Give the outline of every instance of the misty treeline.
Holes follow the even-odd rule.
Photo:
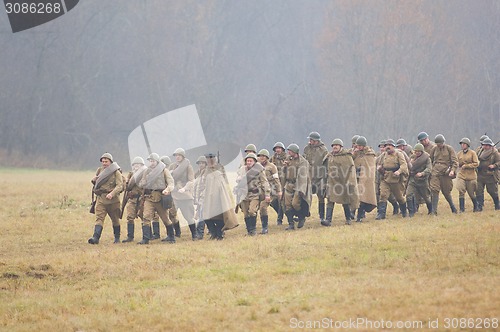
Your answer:
[[[374,147],[380,139],[404,137],[413,146],[420,131],[427,131],[432,137],[441,132],[456,149],[462,137],[469,136],[475,145],[485,131],[496,141],[500,138],[500,2],[495,0],[413,1],[300,0],[214,1],[166,0],[118,1],[85,0],[63,17],[33,29],[12,34],[5,14],[0,15],[0,164],[35,167],[82,168],[95,167],[103,151],[110,151],[119,163],[126,165],[130,160],[127,138],[132,130],[149,119],[174,109],[193,104],[197,106],[207,141],[228,141],[243,146],[252,142],[259,148],[271,148],[276,141],[306,145],[308,132],[318,131],[327,145],[337,136],[348,144],[354,134],[363,134]]]

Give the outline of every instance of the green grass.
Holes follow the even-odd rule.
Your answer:
[[[1,169],[1,221],[2,249],[0,253],[0,330],[17,331],[54,331],[177,330],[181,331],[290,330],[292,320],[316,321],[326,318],[345,320],[363,317],[374,320],[421,320],[425,331],[429,319],[440,319],[442,331],[444,317],[500,317],[500,225],[497,211],[492,211],[492,201],[487,199],[485,212],[454,215],[441,203],[438,217],[430,218],[422,212],[412,219],[389,216],[385,222],[374,221],[374,213],[368,214],[368,222],[345,227],[341,209],[335,209],[333,227],[320,227],[315,207],[304,229],[288,232],[275,224],[275,214],[270,215],[270,234],[247,238],[241,213],[239,227],[227,232],[225,241],[191,241],[188,228],[174,246],[156,241],[144,247],[134,243],[114,245],[110,221],[106,219],[101,244],[93,246],[86,243],[93,230],[93,215],[89,214],[91,172],[22,171],[17,173]],[[136,239],[140,238],[140,226],[136,222]]]

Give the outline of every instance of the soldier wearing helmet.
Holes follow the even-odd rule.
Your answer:
[[[376,153],[367,143],[367,139],[363,136],[359,136],[356,142],[356,147],[353,153],[353,159],[356,170],[358,185],[359,199],[360,203],[356,220],[356,222],[361,222],[365,217],[365,212],[370,212],[377,206],[376,189]]]
[[[243,213],[248,235],[252,236],[256,235],[256,223],[257,213],[259,209],[260,201],[262,200],[268,205],[271,201],[271,193],[270,186],[265,174],[263,166],[258,162],[256,153],[248,153],[245,158],[246,165],[242,167],[238,173],[241,174],[236,178],[237,186],[234,188],[237,196],[237,203],[240,206]]]
[[[286,230],[295,230],[295,224],[294,217],[298,217],[298,228],[302,228],[305,223],[305,218],[310,215],[309,211],[312,198],[311,189],[311,184],[309,167],[309,163],[304,157],[300,155],[300,147],[296,144],[291,144],[287,147],[288,155],[283,171],[284,175],[284,209],[289,225]]]
[[[172,197],[175,205],[170,209],[175,210],[179,209],[187,222],[192,236],[192,240],[195,241],[199,239],[199,237],[194,219],[194,206],[193,189],[195,177],[194,175],[194,171],[189,159],[186,158],[186,154],[184,148],[177,148],[173,154],[175,162],[170,165],[169,170],[174,180],[174,189],[172,192]],[[174,223],[174,228],[180,228],[179,222]],[[180,229],[176,232],[180,233]]]
[[[205,230],[205,223],[201,216],[200,209],[198,209],[198,200],[196,195],[200,181],[200,177],[207,165],[207,158],[204,156],[199,156],[196,162],[198,166],[198,170],[194,174],[195,179],[193,189],[193,196],[195,208],[195,213],[196,227],[199,239],[203,239]]]
[[[429,179],[432,169],[432,165],[429,154],[425,151],[424,147],[421,143],[417,143],[414,148],[409,169],[409,178],[408,185],[406,189],[407,208],[408,208],[409,217],[413,217],[417,210],[419,199],[422,199],[426,204],[428,210],[428,214],[431,214],[432,208],[429,185]]]
[[[276,142],[273,147],[273,151],[274,153],[271,157],[270,162],[276,166],[277,168],[281,186],[283,189],[284,182],[284,178],[283,169],[284,163],[287,158],[287,154],[285,150],[286,150],[284,144],[281,142]],[[283,206],[283,201],[281,198],[280,200],[272,199],[271,205],[278,215],[277,220],[277,225],[282,225],[283,215],[284,215]]]
[[[457,154],[458,166],[459,165],[456,183],[459,194],[459,212],[465,212],[465,192],[467,192],[473,204],[473,212],[478,212],[478,208],[476,196],[477,180],[476,168],[479,166],[479,161],[476,152],[470,148],[471,142],[469,138],[465,137],[459,142],[461,149]]]
[[[396,145],[397,149],[401,150],[401,151],[405,152],[406,156],[408,157],[407,161],[409,161],[409,157],[411,157],[412,153],[412,147],[408,144],[407,143],[405,139],[401,138],[396,141]]]
[[[383,220],[386,216],[386,212],[387,202],[390,195],[393,194],[399,204],[400,210],[403,217],[406,217],[407,211],[406,207],[405,186],[405,181],[408,175],[408,165],[404,156],[404,153],[396,149],[396,143],[391,139],[387,139],[385,145],[385,152],[380,156],[380,160],[377,169],[380,174],[380,199],[377,208],[378,211],[376,220]]]
[[[323,165],[323,161],[328,152],[328,151],[325,145],[321,140],[320,134],[317,132],[311,132],[307,138],[309,139],[309,143],[305,146],[303,156],[309,162],[310,177],[312,188],[312,195],[317,194],[318,206],[318,210],[320,221],[323,221],[325,216],[325,193],[326,187],[324,182],[326,178],[326,170]]]
[[[166,165],[160,159],[158,153],[151,153],[148,158],[149,166],[139,184],[144,191],[144,207],[142,228],[143,234],[143,239],[137,244],[148,244],[152,238],[151,227],[151,222],[157,212],[163,222],[167,230],[167,235],[166,242],[175,243],[174,231],[172,223],[168,215],[169,206],[166,206],[167,201],[171,200],[171,193],[174,188],[174,180]]]
[[[261,234],[268,234],[268,208],[273,201],[277,202],[281,201],[282,193],[281,185],[278,172],[277,167],[269,161],[270,154],[268,150],[262,148],[257,155],[258,160],[260,164],[264,167],[264,172],[267,179],[269,183],[271,192],[271,202],[269,203],[264,200],[260,202],[260,207],[259,209],[262,226],[262,230]],[[275,207],[276,212],[279,213],[279,209]]]
[[[477,169],[477,193],[476,191],[479,211],[482,211],[484,204],[484,188],[486,187],[487,191],[490,195],[494,203],[495,210],[500,210],[499,196],[498,191],[498,184],[500,180],[500,153],[495,148],[493,141],[489,138],[485,138],[482,143],[482,148],[478,155],[479,165]]]
[[[138,185],[144,174],[144,172],[147,168],[142,157],[136,156],[131,163],[132,170],[128,174],[126,178],[126,187],[125,194],[127,198],[126,210],[127,214],[127,237],[122,243],[133,242],[135,229],[135,219],[139,217],[142,219],[142,215],[141,204],[140,204],[143,191]]]
[[[120,170],[120,166],[114,161],[112,155],[106,152],[100,157],[101,166],[97,169],[96,174],[91,181],[94,185],[93,192],[96,196],[95,205],[95,215],[96,219],[93,236],[88,241],[89,244],[98,244],[102,233],[104,219],[108,215],[112,221],[114,237],[114,243],[120,243],[120,200],[119,196],[123,189],[123,177]]]
[[[332,151],[326,155],[323,162],[327,172],[327,191],[326,195],[328,200],[327,206],[326,219],[320,223],[324,226],[331,226],[333,211],[335,203],[343,205],[346,224],[350,225],[352,217],[351,210],[357,209],[359,205],[358,186],[357,187],[356,172],[351,151],[343,148],[343,144],[342,140],[337,138],[332,141]]]
[[[432,149],[430,156],[432,163],[432,169],[430,181],[431,198],[432,206],[432,214],[437,216],[437,210],[439,198],[439,192],[442,192],[450,207],[452,213],[458,213],[452,199],[451,192],[453,188],[453,184],[452,180],[456,177],[457,167],[458,169],[458,163],[455,151],[450,145],[445,144],[445,137],[441,134],[437,134],[434,140],[436,147]]]
[[[424,151],[430,154],[432,149],[435,147],[435,144],[429,139],[429,135],[425,132],[420,132],[417,137],[418,142],[422,144],[424,147]]]

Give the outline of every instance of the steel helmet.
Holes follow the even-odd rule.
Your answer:
[[[333,140],[331,146],[335,145],[339,145],[343,147],[344,145],[342,144],[344,144],[342,140],[338,138],[337,138]]]
[[[417,143],[413,149],[415,151],[419,151],[423,152],[424,151],[424,147],[421,143]]]
[[[356,142],[360,135],[354,135],[351,140],[352,142],[352,144],[356,144]]]
[[[268,159],[270,156],[269,151],[266,149],[262,149],[258,152],[257,157],[261,155],[266,156]]]
[[[293,152],[298,154],[300,153],[300,149],[298,145],[296,144],[290,144],[287,148],[287,150],[289,150]]]
[[[182,148],[178,148],[174,151],[173,156],[180,155],[184,157],[184,158],[186,157],[185,152],[186,151]]]
[[[100,160],[102,163],[102,159],[105,158],[109,159],[112,163],[113,162],[113,158],[111,154],[107,152],[105,153],[101,156]]]
[[[401,138],[397,140],[396,145],[397,146],[403,145],[407,145],[407,142],[402,138]]]
[[[256,146],[253,144],[248,144],[245,148],[245,152],[251,151],[252,152],[256,153],[257,151]]]
[[[417,138],[419,141],[429,137],[429,135],[425,132],[420,132],[417,137]]]
[[[202,156],[198,157],[198,158],[196,162],[196,164],[203,163],[207,163],[207,160],[205,156]]]
[[[158,154],[156,153],[151,153],[147,159],[148,160],[154,160],[158,162],[160,162],[160,158]]]
[[[144,164],[144,159],[142,157],[138,156],[136,156],[133,160],[131,164],[133,165],[136,164],[140,164],[144,165],[145,163]]]
[[[279,147],[283,149],[284,151],[285,149],[285,147],[283,143],[281,142],[276,142],[273,147],[273,151],[275,151],[275,148]]]
[[[489,138],[485,138],[481,144],[483,145],[487,145],[494,146],[493,141]]]
[[[466,137],[465,137],[461,139],[459,143],[461,144],[463,143],[467,144],[470,148],[471,143],[470,139]]]
[[[171,160],[169,156],[162,156],[160,159],[164,164],[168,166],[169,165],[171,164]]]
[[[317,132],[311,132],[307,138],[313,140],[320,140],[320,134]]]
[[[257,163],[257,157],[255,153],[248,153],[245,158],[245,162],[248,158],[251,158],[255,160]]]
[[[363,136],[359,136],[357,140],[356,141],[356,145],[365,146],[363,147],[367,146],[367,139]]]
[[[392,145],[392,146],[396,147],[396,145],[393,139],[388,139],[385,141],[385,145],[384,146],[388,145]]]
[[[434,140],[435,143],[445,143],[445,139],[443,135],[442,134],[438,134],[438,136],[437,134]]]

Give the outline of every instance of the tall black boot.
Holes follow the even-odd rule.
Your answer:
[[[393,207],[393,215],[395,215],[399,214],[399,206],[397,200],[394,198],[392,198],[392,195],[391,195],[388,200],[391,204]]]
[[[357,215],[356,222],[362,222],[365,217],[365,208],[364,204],[366,203],[361,202],[357,212]]]
[[[252,235],[250,234],[251,228],[250,221],[250,217],[245,217],[244,219],[247,232],[247,235]]]
[[[180,239],[181,233],[180,223],[178,222],[176,223],[174,223],[173,226],[175,234],[175,237],[179,237]]]
[[[325,217],[325,203],[323,203],[319,202],[318,205],[318,210],[320,221],[323,221]]]
[[[198,233],[196,227],[197,226],[193,223],[191,224],[189,224],[189,228],[191,232],[192,236],[192,241],[195,241],[199,239]]]
[[[432,203],[430,202],[426,202],[426,206],[428,210],[428,215],[431,215],[433,213],[432,210]]]
[[[224,239],[224,232],[223,230],[224,224],[223,220],[215,220],[214,223],[216,237],[216,241],[217,239],[219,241]]]
[[[448,194],[445,198],[449,204],[450,208],[452,213],[457,214],[457,210],[454,204],[452,199],[451,194]]]
[[[262,216],[261,214],[261,218],[262,228],[261,234],[268,234],[268,215]]]
[[[284,212],[282,208],[281,204],[279,204],[278,214],[277,221],[277,225],[282,225],[283,222]]]
[[[198,221],[197,226],[196,226],[199,239],[203,239],[205,230],[205,222],[203,220],[199,220],[201,221]]]
[[[148,225],[143,225],[142,227],[143,237],[141,241],[136,244],[138,244],[142,245],[145,244],[149,244],[149,242],[152,236],[151,231],[151,227]]]
[[[294,220],[293,217],[294,217],[293,208],[292,210],[285,212],[285,214],[287,218],[289,226],[285,229],[288,230],[295,230]]]
[[[463,197],[459,197],[459,209],[461,213],[465,212],[465,198]]]
[[[176,224],[172,224],[168,226],[166,226],[167,235],[166,238],[165,238],[160,241],[170,243],[174,243],[176,242],[174,234],[175,234],[174,225]]]
[[[346,219],[346,223],[347,225],[351,225],[352,216],[352,212],[351,212],[349,204],[342,204],[344,210],[344,214]]]
[[[332,219],[333,215],[333,207],[327,207],[326,210],[326,215],[325,220],[321,222],[321,225],[326,226],[331,226]]]
[[[91,244],[98,244],[102,233],[103,227],[102,225],[95,225],[94,229],[94,233],[92,237],[88,239],[88,243]]]
[[[127,223],[127,237],[126,239],[121,242],[123,243],[131,242],[134,240],[135,224],[133,223]]]
[[[386,218],[386,214],[387,202],[378,202],[377,209],[377,215],[375,219],[378,220],[383,220]]]
[[[497,196],[493,197],[492,198],[494,203],[495,209],[496,210],[500,210],[500,206],[499,197]]]
[[[153,221],[152,224],[152,236],[151,240],[155,240],[160,238],[160,226],[159,221]]]
[[[205,223],[208,229],[210,236],[210,240],[215,240],[217,238],[215,225],[213,220],[206,220]]]
[[[431,214],[433,215],[437,215],[437,211],[439,199],[439,193],[432,193],[431,196],[432,210]]]
[[[407,203],[401,203],[403,204],[399,204],[401,214],[403,218],[406,218],[407,214]]]
[[[115,226],[113,226],[114,239],[114,243],[120,243],[120,240],[121,226],[119,225]]]
[[[410,218],[414,217],[416,211],[415,196],[413,195],[409,196],[411,197],[407,197],[407,204],[408,214]]]
[[[473,207],[473,212],[478,212],[478,203],[476,198],[472,198],[471,201],[472,199]]]
[[[250,230],[249,233],[250,236],[255,236],[256,234],[256,230],[257,216],[251,216],[253,217],[249,217]]]
[[[477,204],[477,208],[478,212],[479,212],[483,211],[484,201],[484,194],[482,195],[476,195]]]

